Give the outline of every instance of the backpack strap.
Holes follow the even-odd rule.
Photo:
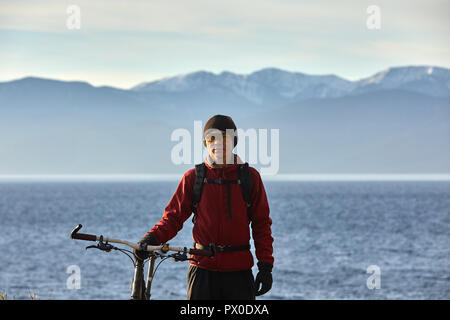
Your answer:
[[[194,215],[191,222],[195,223],[195,219],[197,214],[197,206],[201,199],[204,181],[206,176],[206,165],[203,163],[195,165],[195,174],[196,174],[193,188],[192,209]]]
[[[236,183],[241,185],[241,187],[243,198],[247,206],[247,209],[249,221],[251,221],[250,211],[251,203],[252,181],[251,173],[249,168],[249,164],[247,162],[244,164],[240,164],[238,167],[238,180],[228,180],[220,178],[218,179],[206,179],[206,167],[205,163],[197,164],[195,167],[195,175],[196,173],[193,189],[192,206],[192,210],[194,214],[192,221],[194,224],[197,214],[197,207],[201,199],[204,183],[212,183],[225,184],[227,185],[228,201],[228,215],[231,220],[231,199],[230,184]]]
[[[247,162],[239,165],[238,170],[238,175],[241,186],[243,198],[247,205],[249,219],[251,222],[251,217],[249,213],[251,205],[252,180],[252,178],[248,163]]]

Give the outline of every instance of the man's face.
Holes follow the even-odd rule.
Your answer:
[[[227,163],[229,163],[231,158],[233,146],[233,139],[231,136],[220,130],[215,129],[207,130],[205,135],[206,145],[210,156],[214,159],[217,164],[223,164],[225,163],[224,159],[227,159]]]

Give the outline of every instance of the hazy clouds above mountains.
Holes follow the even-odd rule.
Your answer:
[[[126,89],[140,82],[159,79],[165,76],[189,73],[198,70],[207,70],[217,73],[228,71],[247,74],[266,66],[314,74],[336,74],[351,80],[368,76],[388,66],[405,65],[432,65],[450,67],[448,41],[450,34],[448,23],[449,1],[441,0],[418,1],[402,0],[392,1],[380,0],[375,4],[381,9],[381,29],[373,30],[367,29],[368,7],[374,3],[358,0],[326,1],[258,0],[240,1],[180,0],[170,1],[160,0],[144,1],[140,0],[96,1],[79,0],[75,3],[57,0],[28,1],[27,0],[1,1],[0,24],[1,49],[0,54],[1,67],[0,82],[30,76],[86,81],[95,85],[108,85]],[[68,5],[79,5],[81,16],[81,29],[71,30],[66,27]]]

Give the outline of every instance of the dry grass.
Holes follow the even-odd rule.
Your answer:
[[[4,289],[2,293],[0,293],[0,300],[8,300],[8,295],[6,291]],[[36,291],[32,292],[30,290],[29,295],[30,299],[33,300],[37,300],[37,293]],[[13,299],[14,301],[14,296]]]
[[[37,300],[37,293],[36,292],[30,293],[32,292],[29,293],[31,300]]]

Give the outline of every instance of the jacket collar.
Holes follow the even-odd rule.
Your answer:
[[[217,167],[217,166],[213,158],[208,154],[204,161],[204,162],[209,169],[221,169],[225,171],[229,171],[236,170],[237,166],[244,163],[240,157],[236,154],[234,154],[234,163],[226,166],[224,167]]]

